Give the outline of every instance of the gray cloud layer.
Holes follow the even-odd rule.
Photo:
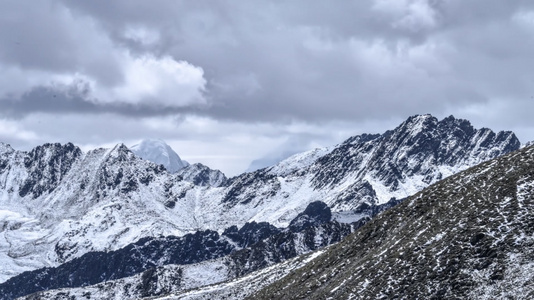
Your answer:
[[[170,116],[198,116],[221,122],[280,124],[331,124],[333,120],[351,123],[357,128],[362,122],[401,120],[410,115],[429,112],[439,116],[451,114],[472,119],[479,125],[517,130],[527,138],[534,127],[527,112],[534,110],[534,1],[471,0],[439,0],[283,1],[163,1],[99,0],[89,1],[49,0],[36,2],[5,0],[0,5],[0,67],[4,73],[0,81],[0,115],[8,119],[25,120],[36,114],[116,115],[121,118],[150,118]],[[167,77],[180,77],[180,87],[168,90],[163,87]],[[152,68],[143,75],[146,81],[130,76],[145,67]],[[143,86],[139,95],[125,92]],[[284,138],[296,137],[297,133],[288,133]],[[295,149],[282,149],[281,154]]]
[[[417,111],[444,111],[447,107],[483,102],[495,97],[524,98],[530,93],[534,72],[531,67],[533,42],[532,4],[528,1],[404,1],[348,1],[336,4],[321,2],[299,1],[284,2],[264,1],[247,4],[243,1],[223,1],[214,6],[213,1],[179,2],[162,2],[141,7],[131,2],[116,2],[111,8],[102,1],[79,2],[75,11],[84,16],[96,16],[114,40],[142,53],[146,51],[170,55],[202,67],[206,73],[212,106],[205,112],[215,117],[234,119],[265,120],[280,118],[318,119],[375,117],[392,113],[407,115]],[[157,43],[146,47],[125,38],[121,33],[133,24],[157,32],[162,36]],[[522,12],[526,13],[524,20],[520,18]],[[513,74],[521,74],[522,80]]]
[[[63,89],[58,90],[51,87],[46,87],[40,86],[33,89],[16,99],[10,98],[0,101],[0,109],[5,118],[14,119],[20,119],[30,114],[37,113],[60,114],[65,114],[82,113],[86,115],[105,114],[115,114],[133,118],[174,115],[179,116],[185,114],[194,114],[199,110],[192,107],[168,107],[163,105],[143,103],[144,104],[116,103],[100,103],[87,100],[85,96],[90,92],[75,89],[71,92],[66,93]]]

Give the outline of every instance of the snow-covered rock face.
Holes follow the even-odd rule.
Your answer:
[[[14,150],[9,144],[8,144],[1,142],[0,143],[0,155],[7,155],[15,151]]]
[[[244,214],[257,221],[267,221],[278,226],[286,226],[291,219],[309,203],[315,201],[324,201],[336,212],[356,210],[388,202],[393,198],[402,199],[417,192],[427,186],[462,170],[519,148],[520,144],[513,132],[503,132],[495,133],[486,128],[475,130],[468,121],[449,117],[439,121],[430,115],[412,116],[396,128],[381,135],[364,134],[350,138],[336,147],[316,150],[293,156],[275,166],[249,173],[230,179],[223,199],[225,210],[240,215]],[[208,212],[204,215],[213,219],[215,215]]]
[[[169,174],[162,166],[140,159],[122,144],[110,149],[97,149],[84,154],[80,149],[72,145],[47,144],[37,147],[29,152],[15,151],[0,156],[0,196],[0,210],[3,216],[0,220],[0,262],[4,267],[0,269],[0,282],[23,271],[48,266],[52,266],[72,259],[90,251],[117,249],[146,236],[163,235],[181,235],[199,226],[194,219],[194,205],[177,201],[184,190],[194,187],[191,183],[184,182],[176,175]],[[177,218],[176,211],[184,214]]]
[[[181,176],[183,180],[194,183],[195,185],[202,186],[210,186],[217,187],[223,185],[227,179],[225,175],[220,170],[213,170],[203,164],[197,163],[191,165],[187,161],[181,160],[179,156],[171,147],[161,140],[157,140],[147,139],[131,147],[130,150],[136,155],[141,158],[152,162],[164,166],[167,171],[171,173],[176,173]]]
[[[138,156],[146,160],[159,164],[163,165],[169,172],[174,173],[184,168],[189,165],[187,162],[181,160],[178,154],[168,145],[164,141],[160,140],[150,139],[146,139],[137,144],[130,147],[130,150]]]
[[[178,171],[177,174],[181,176],[185,181],[191,182],[199,186],[208,186],[217,187],[221,186],[225,184],[227,179],[225,175],[220,171],[211,169],[205,165],[198,163],[194,163],[196,164],[189,165]]]
[[[394,208],[378,216],[340,243],[332,247],[302,268],[256,294],[251,295],[249,299],[388,299],[392,298],[405,299],[531,299],[534,294],[534,282],[532,278],[534,267],[532,256],[534,252],[534,147],[531,146],[475,167],[453,176],[421,191]]]
[[[312,181],[314,189],[320,189],[338,186],[356,173],[357,178],[340,196],[333,200],[333,206],[349,210],[354,203],[351,198],[351,194],[360,193],[370,196],[368,204],[388,202],[392,196],[399,199],[410,195],[435,182],[469,167],[519,148],[520,143],[512,132],[500,132],[496,134],[489,129],[474,129],[468,121],[448,117],[441,121],[429,115],[424,115],[410,118],[394,130],[386,132],[382,135],[364,135],[355,137],[346,141],[329,154],[319,158],[313,168],[314,177]]]
[[[98,149],[85,153],[73,145],[45,144],[29,152],[15,151],[5,144],[0,144],[0,218],[0,262],[4,267],[0,269],[0,282],[24,271],[46,266],[55,266],[92,251],[119,249],[144,237],[163,235],[179,235],[204,229],[219,230],[235,225],[240,226],[252,221],[266,221],[278,227],[284,227],[313,201],[322,201],[328,204],[336,218],[354,221],[366,214],[342,215],[342,211],[355,210],[359,212],[372,211],[374,206],[387,202],[392,198],[402,199],[451,174],[518,148],[519,142],[512,132],[493,133],[490,129],[474,129],[467,121],[448,118],[440,121],[429,115],[412,117],[395,129],[380,135],[362,135],[354,137],[335,147],[314,150],[294,156],[272,167],[224,180],[224,175],[206,171],[202,166],[194,165],[183,169],[182,173],[169,173],[161,165],[139,158],[122,144],[110,149]],[[205,184],[193,184],[200,177]]]
[[[21,274],[0,285],[0,299],[12,299],[19,296],[34,294],[27,299],[56,299],[68,296],[78,298],[81,291],[86,299],[134,299],[184,291],[189,289],[226,281],[255,271],[339,241],[366,222],[359,222],[352,224],[341,224],[331,220],[330,210],[324,203],[314,202],[291,223],[295,225],[285,229],[280,229],[266,223],[248,223],[239,229],[235,226],[228,228],[220,235],[213,231],[200,231],[180,237],[145,238],[135,243],[115,251],[103,252],[92,252],[55,268],[42,269]]]

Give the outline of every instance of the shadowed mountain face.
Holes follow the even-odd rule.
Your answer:
[[[420,298],[429,299],[498,299],[524,297],[528,299],[534,297],[534,283],[532,279],[534,268],[534,147],[529,147],[477,166],[433,185],[375,218],[339,244],[333,246],[304,267],[253,295],[250,299],[387,299],[393,298],[410,299]]]

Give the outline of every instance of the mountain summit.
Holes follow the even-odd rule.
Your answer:
[[[133,153],[142,158],[149,161],[159,164],[163,165],[170,173],[174,173],[188,166],[190,164],[185,161],[181,160],[178,154],[167,144],[163,140],[157,139],[145,139],[138,144],[131,146],[130,149]]]

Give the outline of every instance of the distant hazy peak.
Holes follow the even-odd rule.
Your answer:
[[[159,164],[163,165],[169,172],[174,173],[187,166],[188,166],[188,162],[182,161],[178,154],[168,145],[162,140],[158,139],[145,139],[139,143],[130,147],[130,150],[135,154],[143,159]]]

